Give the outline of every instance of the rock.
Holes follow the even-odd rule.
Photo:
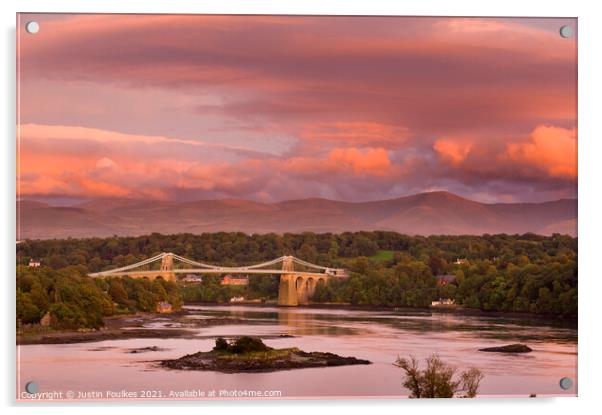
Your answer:
[[[151,346],[149,347],[145,347],[130,349],[128,353],[132,353],[132,354],[148,352],[157,351],[162,351],[167,350],[156,346]]]
[[[492,347],[487,348],[479,349],[479,351],[490,352],[514,353],[527,353],[532,351],[532,349],[526,345],[522,344],[513,344],[509,345]]]

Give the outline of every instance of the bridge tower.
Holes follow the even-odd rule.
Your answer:
[[[279,288],[278,305],[283,306],[298,306],[298,300],[296,282],[296,277],[294,273],[294,265],[292,256],[284,256],[282,267],[283,271],[291,271],[291,273],[285,273],[281,274]]]
[[[171,281],[176,281],[176,276],[173,271],[174,267],[173,266],[174,262],[172,253],[167,253],[162,257],[160,271],[166,271],[160,275],[164,280]]]

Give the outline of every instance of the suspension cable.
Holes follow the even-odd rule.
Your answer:
[[[109,275],[115,273],[119,273],[143,266],[156,261],[161,260],[167,256],[171,256],[175,259],[181,262],[206,269],[230,271],[240,271],[257,269],[272,265],[283,261],[287,258],[291,258],[294,263],[311,268],[327,271],[337,271],[333,268],[320,266],[297,258],[292,256],[282,256],[276,259],[257,264],[240,267],[233,267],[212,265],[194,261],[172,253],[162,253],[155,256],[139,262],[129,265],[110,270],[89,274],[91,276]]]

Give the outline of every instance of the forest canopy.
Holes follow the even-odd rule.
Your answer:
[[[180,291],[175,283],[158,279],[151,281],[144,279],[121,278],[93,279],[87,276],[85,266],[70,266],[57,270],[47,267],[30,267],[19,265],[17,269],[17,311],[16,315],[17,321],[22,324],[32,324],[39,323],[42,317],[48,313],[54,327],[68,329],[91,328],[99,328],[104,325],[103,318],[112,315],[139,312],[154,312],[159,302],[169,302],[175,310],[182,306]]]
[[[127,277],[114,279],[90,279],[86,274],[131,264],[163,252],[172,252],[190,259],[224,266],[247,265],[289,255],[323,266],[348,268],[351,277],[317,287],[312,301],[347,303],[358,305],[402,307],[424,307],[441,298],[448,298],[465,307],[495,311],[512,311],[572,316],[577,315],[577,239],[565,235],[541,236],[532,234],[516,235],[450,236],[409,236],[391,232],[378,231],[335,234],[326,233],[272,234],[217,233],[164,235],[154,234],[144,236],[53,240],[25,240],[17,245],[17,318],[24,322],[37,322],[48,310],[65,326],[98,327],[104,316],[121,312],[152,311],[159,301],[168,300],[177,305],[184,301],[224,302],[236,294],[264,300],[276,299],[278,292],[278,276],[250,276],[248,287],[225,287],[219,284],[220,276],[203,276],[203,283],[189,286],[163,281],[135,280]],[[39,261],[42,266],[35,269],[27,266],[30,260]],[[443,275],[449,283],[440,284]]]

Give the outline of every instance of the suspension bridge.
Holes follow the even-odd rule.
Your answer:
[[[152,280],[159,278],[170,281],[177,281],[177,274],[241,274],[280,275],[278,304],[284,306],[296,306],[302,304],[306,304],[313,295],[318,284],[327,284],[331,278],[347,278],[348,274],[345,269],[320,266],[291,256],[283,256],[270,261],[246,266],[232,267],[207,264],[191,260],[170,252],[165,252],[142,261],[126,266],[100,272],[88,274],[94,278],[127,276],[133,278],[146,278]]]

